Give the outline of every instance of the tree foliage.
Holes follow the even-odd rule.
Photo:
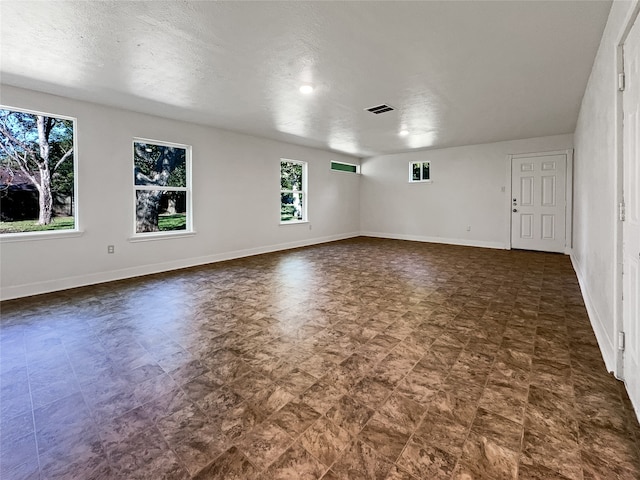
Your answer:
[[[177,192],[166,191],[158,189],[147,189],[143,187],[186,187],[186,149],[177,147],[158,145],[148,143],[134,142],[134,173],[135,185],[142,187],[136,190],[136,233],[142,233],[159,231],[159,216],[161,208],[161,201],[164,195],[170,202],[175,203],[177,196]]]
[[[4,109],[0,109],[0,166],[10,184],[17,170],[37,189],[39,198],[39,225],[49,225],[53,215],[53,202],[56,195],[73,196],[73,122],[69,120]]]
[[[281,161],[281,190],[292,190],[302,191],[302,174],[303,168],[302,164],[286,161]]]
[[[303,203],[302,193],[303,187],[303,165],[299,163],[283,160],[281,163],[281,221],[299,220],[303,220]]]
[[[154,185],[163,186],[182,187],[186,186],[186,150],[182,148],[135,142],[134,147],[135,181],[136,185]]]

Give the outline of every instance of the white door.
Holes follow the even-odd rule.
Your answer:
[[[566,215],[566,186],[567,154],[540,154],[533,156],[512,156],[512,196],[511,247],[515,249],[521,249],[563,253],[565,249],[566,227],[565,223]]]
[[[636,20],[623,47],[626,84],[623,94],[623,110],[624,114],[623,131],[623,194],[626,212],[623,224],[622,246],[623,266],[623,326],[625,334],[625,350],[623,356],[623,371],[628,393],[637,410],[640,409],[640,322],[639,318],[640,288],[640,196],[638,192],[640,181],[639,153],[640,135],[639,113],[640,105],[640,21]]]

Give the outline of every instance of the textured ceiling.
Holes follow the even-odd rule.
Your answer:
[[[473,144],[574,132],[582,97],[610,7],[610,1],[335,2],[41,1],[0,1],[1,31],[1,78],[3,83],[152,114],[215,126],[265,137],[362,156],[426,148]],[[363,110],[379,103],[388,103],[398,110],[377,116]],[[305,82],[316,86],[313,94],[305,97],[297,88]],[[407,137],[397,136],[401,129],[410,130]]]

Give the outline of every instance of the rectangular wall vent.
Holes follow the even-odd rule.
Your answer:
[[[331,164],[331,170],[344,172],[355,173],[359,173],[359,166],[354,164],[350,164],[341,162],[336,162],[332,161]]]
[[[390,106],[385,104],[381,104],[373,107],[367,108],[365,110],[375,114],[380,114],[394,110],[394,108]]]

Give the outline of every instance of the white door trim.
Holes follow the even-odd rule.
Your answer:
[[[506,197],[506,212],[507,216],[506,223],[506,230],[505,234],[506,238],[505,244],[507,250],[512,249],[511,238],[512,221],[513,217],[512,212],[512,200],[513,196],[512,185],[512,163],[513,159],[566,154],[566,174],[565,197],[566,202],[565,213],[565,239],[564,254],[569,255],[572,249],[573,201],[573,149],[567,149],[561,150],[539,152],[512,154],[507,155],[506,162],[506,186],[508,194]]]
[[[614,375],[620,380],[624,380],[623,362],[623,353],[620,349],[618,332],[623,331],[623,303],[622,299],[623,285],[623,252],[622,248],[623,232],[623,223],[620,219],[618,213],[619,203],[623,201],[623,188],[624,176],[623,172],[624,160],[624,137],[623,122],[624,118],[623,99],[623,92],[617,89],[616,102],[616,118],[615,122],[616,138],[615,146],[616,152],[616,157],[615,173],[616,177],[615,186],[615,202],[612,206],[615,212],[614,241],[615,248],[614,253],[614,283],[613,287],[614,295],[614,337],[613,341],[616,354]],[[623,71],[624,59],[623,46],[634,24],[640,13],[640,1],[637,1],[635,6],[630,9],[624,23],[624,27],[621,33],[617,44],[616,59],[616,76]]]

